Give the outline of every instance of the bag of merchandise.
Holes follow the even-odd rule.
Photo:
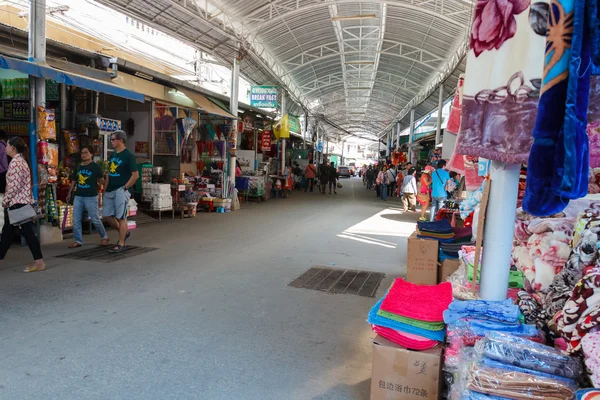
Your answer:
[[[45,109],[44,107],[38,106],[38,133],[40,140],[56,140],[56,134],[55,111],[52,109]]]
[[[65,145],[65,151],[67,155],[71,155],[76,154],[80,152],[79,136],[78,136],[77,132],[67,130],[63,130],[63,137]]]

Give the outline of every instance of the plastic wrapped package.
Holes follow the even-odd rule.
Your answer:
[[[513,335],[496,332],[489,332],[483,341],[478,342],[477,347],[478,352],[483,356],[507,364],[519,367],[561,376],[573,379],[577,379],[581,376],[582,368],[580,360],[566,355],[556,349]]]
[[[471,391],[488,395],[506,398],[515,399],[552,400],[569,400],[573,398],[576,389],[566,384],[561,380],[538,376],[533,374],[509,370],[504,368],[495,368],[481,365],[480,363],[473,363],[470,367],[466,376],[465,389]]]
[[[40,141],[38,142],[37,153],[38,163],[44,165],[49,165],[50,161],[49,143],[45,141]]]
[[[67,155],[71,155],[76,154],[80,152],[80,145],[79,140],[78,133],[73,131],[67,130],[63,130],[63,138],[65,145],[65,151]]]
[[[44,107],[38,106],[38,132],[40,140],[56,140],[56,132],[55,111],[52,109],[45,109]]]
[[[451,275],[446,280],[451,283],[453,288],[453,295],[455,299],[464,300],[475,300],[479,298],[476,290],[473,294],[470,283],[467,279],[467,269],[465,264],[463,260],[460,260],[459,268]]]

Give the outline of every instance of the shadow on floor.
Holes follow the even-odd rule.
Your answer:
[[[330,388],[327,392],[314,397],[312,400],[319,400],[344,399],[365,400],[369,399],[370,391],[371,379],[367,379],[355,385],[340,384]]]

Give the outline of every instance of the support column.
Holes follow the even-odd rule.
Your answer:
[[[485,247],[483,252],[480,291],[481,298],[485,300],[506,300],[511,258],[519,183],[520,165],[508,165],[494,161],[491,167],[491,187],[485,222],[484,236],[485,242],[491,245]]]
[[[284,137],[281,141],[281,175],[285,175],[286,173],[285,169],[286,165],[286,140]],[[286,103],[286,95],[285,91],[283,91],[281,101],[281,113],[283,118],[286,114],[287,110],[286,109],[287,104]]]
[[[414,131],[415,123],[414,116],[415,118],[415,113],[414,109],[410,111],[410,123],[409,132],[408,153],[408,161],[412,163],[413,163],[413,159],[412,161],[413,155],[412,146],[414,138]]]
[[[240,59],[240,46],[238,43],[238,50],[233,62],[230,99],[230,106],[231,114],[237,118],[231,122],[233,125],[231,130],[228,144],[230,148],[229,181],[233,187],[235,184],[235,176],[236,162],[238,127],[238,107],[239,85],[239,73],[240,69],[239,65]],[[223,193],[223,197],[225,197],[227,193]]]
[[[436,147],[441,141],[441,135],[442,113],[443,104],[444,92],[444,85],[440,83],[439,92],[438,106],[437,121],[435,143]]]
[[[30,0],[29,18],[28,57],[29,61],[38,62],[45,62],[46,56],[46,0]],[[32,176],[32,192],[35,202],[38,198],[38,188],[39,184],[38,180],[37,161],[37,106],[45,106],[46,99],[45,92],[45,79],[30,76],[29,83],[30,81],[30,134],[29,141]]]
[[[401,127],[400,126],[400,122],[398,121],[396,125],[396,151],[399,151],[400,145],[400,131]]]

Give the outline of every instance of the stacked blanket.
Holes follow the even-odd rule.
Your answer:
[[[577,388],[575,380],[581,373],[581,366],[578,360],[563,354],[558,350],[520,337],[502,333],[490,332],[476,347],[476,360],[471,365],[465,377],[465,395],[461,398],[487,398],[474,396],[475,392],[479,395],[513,399],[537,399],[541,400],[550,399],[572,399]]]
[[[600,332],[596,331],[588,334],[582,339],[582,349],[585,356],[585,364],[590,372],[590,379],[596,389],[600,387]]]
[[[409,349],[420,350],[431,348],[444,341],[446,331],[443,319],[443,313],[452,301],[452,287],[450,283],[444,283],[433,286],[423,286],[410,283],[398,277],[386,294],[371,310],[368,317],[368,321],[372,326],[373,331],[382,336]]]
[[[444,219],[439,221],[429,222],[419,221],[417,224],[417,237],[423,239],[430,239],[437,240],[443,243],[445,242],[448,243],[453,242],[455,235],[453,228],[448,220]]]

